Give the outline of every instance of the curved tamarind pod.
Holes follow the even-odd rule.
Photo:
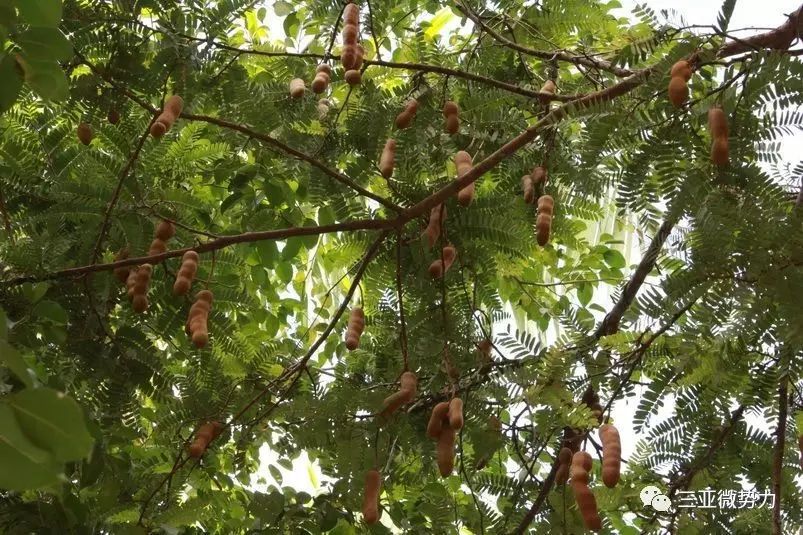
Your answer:
[[[82,144],[86,145],[90,144],[93,138],[93,131],[90,125],[82,122],[78,125],[77,132],[77,136]]]
[[[387,179],[391,177],[393,173],[395,162],[395,153],[397,145],[395,139],[389,138],[386,142],[380,158],[380,163],[379,165],[382,176]]]
[[[204,440],[200,438],[196,438],[191,444],[188,449],[188,452],[191,457],[197,459],[202,457],[206,450],[207,446]]]
[[[406,129],[411,125],[417,111],[418,107],[418,103],[416,99],[411,99],[406,105],[404,110],[398,115],[395,121],[395,124],[398,129]]]
[[[443,263],[441,259],[438,259],[433,261],[430,265],[428,269],[429,274],[433,279],[437,279],[442,277],[444,273],[443,270]]]
[[[680,60],[673,65],[670,72],[670,77],[679,77],[687,81],[691,79],[692,75],[692,70],[691,66],[688,61],[684,60]]]
[[[351,86],[360,85],[361,83],[361,76],[362,76],[360,71],[355,69],[350,69],[345,72],[344,77],[345,81]]]
[[[557,87],[554,81],[550,79],[546,81],[539,91],[542,93],[547,93],[552,94],[554,95],[557,89]]]
[[[119,111],[114,108],[111,108],[108,113],[107,115],[107,119],[109,123],[113,125],[117,125],[119,122],[121,118]]]
[[[353,3],[348,3],[344,9],[343,15],[343,19],[346,24],[352,24],[357,25],[359,21],[359,9],[357,5]]]
[[[448,477],[452,473],[454,466],[455,431],[450,426],[446,425],[442,428],[437,445],[437,461],[439,472],[442,477]]]
[[[531,175],[532,181],[534,186],[541,186],[546,184],[547,178],[547,173],[546,168],[542,166],[537,166],[533,171]]]
[[[456,397],[450,401],[448,414],[449,426],[456,431],[458,431],[462,429],[464,423],[463,410],[463,402],[460,398]]]
[[[172,95],[166,100],[164,105],[164,109],[172,114],[174,120],[181,114],[183,110],[184,102],[181,96],[177,95]]]
[[[300,78],[295,78],[290,81],[289,88],[290,96],[295,99],[298,99],[304,96],[305,90],[306,88],[304,80]]]
[[[618,430],[612,424],[603,424],[599,430],[599,434],[602,444],[602,480],[607,487],[612,488],[619,482],[620,476],[621,442]]]
[[[670,79],[670,82],[668,88],[668,97],[671,103],[675,108],[679,108],[685,103],[688,98],[688,88],[686,79],[679,76],[675,76]]]
[[[386,397],[383,401],[383,407],[379,414],[383,418],[387,418],[397,411],[402,406],[409,403],[414,399],[415,391],[413,390],[404,390],[402,389]]]
[[[358,37],[359,30],[357,25],[352,23],[348,23],[343,26],[342,32],[343,40],[344,45],[355,45],[357,41]]]
[[[372,469],[367,472],[365,478],[363,503],[362,508],[363,519],[367,525],[375,524],[378,520],[380,515],[379,508],[379,497],[381,486],[381,476],[378,470]]]
[[[170,130],[173,125],[182,112],[184,104],[182,97],[178,95],[173,95],[164,102],[163,110],[151,127],[150,133],[153,137],[158,138],[162,137],[166,132]]]
[[[442,223],[442,219],[445,219],[447,215],[447,210],[443,203],[432,208],[430,212],[429,224],[423,234],[427,235],[429,248],[432,248],[440,236]]]
[[[721,107],[711,107],[708,112],[708,125],[712,138],[717,139],[727,138],[729,134],[727,120],[727,116]]]
[[[522,187],[524,200],[526,204],[533,204],[535,200],[535,189],[533,181],[531,175],[524,175],[522,178]]]
[[[433,407],[427,427],[426,435],[436,440],[440,435],[445,421],[448,426],[447,414],[450,408],[450,402],[440,402]]]
[[[449,245],[449,246],[444,247],[443,251],[444,273],[449,270],[451,266],[456,258],[457,253],[454,247]]]
[[[148,256],[152,256],[156,255],[161,254],[167,251],[167,246],[165,242],[159,238],[155,238],[151,244],[148,252]]]
[[[155,237],[166,242],[174,236],[176,231],[174,225],[171,221],[162,220],[156,228],[155,231]]]
[[[592,491],[586,484],[577,484],[573,482],[572,486],[575,496],[575,500],[586,528],[592,531],[599,531],[601,528],[601,520],[598,513],[596,500]]]
[[[115,268],[113,272],[115,277],[122,283],[127,283],[128,278],[131,271],[131,267],[119,267]],[[130,254],[128,247],[123,247],[117,254],[114,259],[115,262],[129,258]]]

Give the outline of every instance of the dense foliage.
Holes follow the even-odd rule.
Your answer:
[[[0,489],[0,530],[4,533],[390,533],[578,533],[584,530],[570,487],[552,485],[562,436],[573,428],[594,460],[591,484],[606,532],[749,533],[791,533],[803,524],[795,419],[803,353],[803,193],[799,194],[803,165],[779,161],[780,138],[803,127],[803,63],[790,47],[803,20],[798,10],[781,30],[747,41],[730,39],[727,27],[735,2],[726,0],[714,27],[695,33],[677,16],[639,8],[631,21],[611,15],[616,2],[359,0],[364,62],[361,85],[345,84],[340,63],[342,2],[331,0],[289,2],[129,0],[2,0],[0,119]],[[638,497],[648,483],[672,496],[685,489],[770,489],[780,496],[778,508],[651,510]],[[634,421],[617,423],[624,440],[639,440],[616,488],[601,485],[594,393],[609,416],[613,402],[640,395]],[[466,403],[453,474],[442,479],[426,428],[432,406],[457,394]],[[271,464],[277,485],[259,486],[253,477],[266,442],[285,467],[304,450],[318,462],[324,480],[316,497],[294,490]],[[544,191],[555,199],[550,241],[541,248],[535,240],[536,209],[522,200],[521,179],[541,164],[549,171]],[[148,262],[154,265],[147,312],[135,313],[114,270]],[[201,288],[213,291],[208,346],[198,350],[183,331],[193,297]],[[707,112],[721,104],[729,119],[730,164],[713,166]],[[363,480],[372,467],[382,472],[381,522],[369,527],[362,522]],[[407,368],[419,377],[415,400],[388,418],[375,417]],[[666,98],[671,66],[684,57],[694,66],[688,102],[676,109]],[[287,84],[298,76],[309,85],[321,60],[334,67],[326,94],[290,98]],[[161,140],[148,134],[166,96],[183,96],[184,113]],[[176,298],[171,291],[186,247],[201,253],[192,293]],[[343,340],[350,309],[362,306],[367,322],[358,350],[348,351]],[[211,420],[225,425],[199,460],[187,454],[199,426]],[[444,200],[447,210],[439,245],[430,249],[422,235],[432,209]],[[427,269],[447,242],[455,246],[458,259],[442,279],[432,279]],[[162,217],[177,222],[167,253],[146,253]],[[389,136],[397,140],[395,170],[388,180],[379,175],[379,156]],[[460,131],[449,136],[441,110],[448,99],[460,104]],[[411,97],[421,103],[410,128],[399,131],[393,121]],[[455,181],[454,154],[463,149],[473,157],[474,169]],[[455,193],[476,180],[472,205],[459,206]],[[85,146],[75,134],[80,122],[90,126],[94,138]],[[766,420],[773,433],[747,425],[750,415]],[[669,403],[670,417],[653,426],[655,414]],[[557,83],[557,95],[538,91],[548,79]],[[131,258],[113,263],[124,247]]]

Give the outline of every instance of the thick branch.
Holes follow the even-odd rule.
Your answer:
[[[736,55],[761,49],[788,50],[796,38],[801,36],[801,24],[803,24],[803,5],[796,11],[790,15],[785,23],[775,29],[746,38],[742,38],[728,42],[719,50],[718,57],[727,57]]]
[[[772,476],[774,501],[773,508],[773,535],[782,535],[782,517],[781,513],[782,489],[782,472],[788,411],[788,375],[784,374],[780,382],[778,393],[779,412],[774,456],[773,461]]]
[[[458,1],[456,8],[478,25],[494,39],[505,46],[519,52],[545,60],[555,60],[567,62],[577,65],[608,71],[619,77],[625,77],[630,76],[635,73],[628,69],[617,67],[606,61],[587,56],[578,56],[562,51],[543,51],[530,48],[519,44],[506,38],[485,24],[480,17],[469,8]]]

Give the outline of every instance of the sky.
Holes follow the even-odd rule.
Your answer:
[[[261,450],[261,467],[253,477],[254,487],[265,491],[267,484],[276,484],[267,467],[272,464],[283,476],[283,482],[313,495],[322,491],[320,470],[304,455],[294,461],[292,471],[276,465],[276,456],[266,444]],[[800,0],[739,0],[731,20],[730,29],[776,27],[785,20],[784,14],[792,12],[800,6]],[[715,23],[722,4],[721,0],[642,0],[638,2],[631,0],[618,0],[623,7],[616,13],[625,18],[636,4],[646,4],[657,12],[663,9],[673,9],[684,18],[687,24],[711,25]],[[639,397],[615,402],[612,414],[614,420],[622,433],[623,458],[628,458],[636,443],[636,438],[628,431]],[[803,153],[803,134],[784,139],[782,154],[784,160],[794,162],[800,160]],[[281,20],[269,16],[267,21],[272,36],[281,31]],[[751,425],[767,430],[770,426],[762,419],[750,415],[747,419]],[[656,423],[671,413],[671,403],[667,403],[652,421]],[[759,30],[749,29],[739,35],[749,35]],[[640,255],[637,250],[633,262],[640,260]],[[673,19],[674,23],[680,23],[678,19]]]

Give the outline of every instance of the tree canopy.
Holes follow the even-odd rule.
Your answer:
[[[802,8],[780,15],[778,28],[734,33],[729,26],[736,0],[726,0],[711,27],[693,27],[679,15],[638,7],[631,18],[614,15],[619,3],[583,0],[499,1],[380,0],[336,1],[1,0],[0,5],[0,217],[0,529],[5,533],[582,533],[598,521],[604,533],[790,533],[803,527],[798,441],[803,347],[803,162],[781,161],[781,138],[803,128]],[[765,508],[678,508],[680,492],[745,489],[774,492],[775,503]],[[280,470],[304,451],[316,462],[324,479],[316,497],[283,483]],[[278,455],[269,485],[254,481],[264,443]],[[667,512],[645,506],[639,493],[654,484],[675,503]],[[627,398],[638,403],[633,421],[620,421],[611,409]],[[620,463],[615,429],[630,453]]]

